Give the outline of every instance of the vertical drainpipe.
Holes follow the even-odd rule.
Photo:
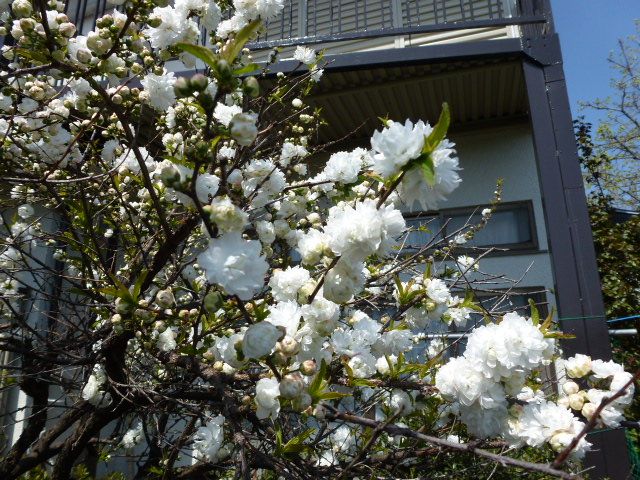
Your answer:
[[[537,38],[523,38],[524,50],[523,70],[527,91],[532,132],[554,274],[555,292],[559,318],[581,318],[560,323],[564,332],[575,335],[575,339],[566,341],[562,346],[566,357],[580,352],[606,360],[611,358],[611,349],[585,193],[578,158],[558,36],[554,34]],[[627,479],[631,468],[623,429],[591,433],[587,438],[593,445],[593,452],[589,453],[585,462],[592,470],[588,471],[591,479]]]

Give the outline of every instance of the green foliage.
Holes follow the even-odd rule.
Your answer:
[[[588,180],[592,185],[602,190],[611,198],[612,204],[618,207],[637,209],[640,196],[640,33],[640,21],[636,21],[636,35],[620,40],[618,49],[609,56],[609,63],[614,75],[611,82],[613,94],[604,99],[598,99],[585,105],[600,112],[606,118],[597,127],[593,143],[589,142],[595,154],[585,156],[589,160],[598,163],[597,168],[588,168],[590,172],[598,173],[596,177]],[[606,161],[601,161],[604,157]]]
[[[595,147],[591,137],[591,125],[578,120],[575,125],[580,161],[585,173],[585,178],[591,188],[588,197],[588,204],[607,317],[612,318],[629,316],[640,312],[640,215],[633,216],[629,219],[621,222],[616,220],[615,209],[619,199],[608,190],[606,183],[602,179],[615,174],[616,166],[609,155],[598,151]],[[613,337],[612,344],[615,360],[623,364],[626,370],[632,372],[640,369],[640,343],[637,336],[629,337]],[[640,401],[637,397],[626,413],[629,418],[636,419],[640,418]],[[635,431],[636,451],[640,452],[637,435]],[[635,203],[635,211],[640,210],[640,201]],[[640,321],[636,320],[635,327],[640,329]],[[628,327],[633,327],[633,323],[629,322]]]
[[[435,166],[433,161],[432,154],[444,139],[450,126],[450,110],[447,103],[443,103],[441,113],[439,119],[430,135],[425,139],[425,143],[421,155],[418,159],[422,172],[428,185],[432,186],[436,183],[435,172]]]

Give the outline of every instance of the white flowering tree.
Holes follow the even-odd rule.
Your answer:
[[[560,356],[553,321],[512,312],[499,316],[473,295],[480,259],[458,254],[456,249],[491,219],[491,209],[483,210],[480,225],[469,224],[446,237],[409,249],[402,205],[432,210],[461,183],[454,145],[446,139],[450,113],[445,105],[437,124],[386,121],[371,137],[371,148],[334,153],[320,163],[312,140],[323,119],[304,100],[322,76],[322,58],[299,46],[294,55],[302,67],[290,75],[269,75],[269,66],[252,64],[245,46],[283,7],[283,0],[178,0],[172,5],[144,0],[119,0],[120,8],[98,19],[94,31],[78,37],[61,1],[0,0],[0,18],[5,42],[0,79],[0,167],[3,237],[0,245],[2,388],[5,395],[19,390],[26,403],[6,406],[5,418],[22,419],[0,462],[0,478],[86,478],[104,464],[112,477],[128,462],[138,478],[323,478],[415,477],[428,468],[434,475],[451,473],[462,460],[480,469],[486,462],[568,479],[590,446],[584,435],[596,426],[618,427],[633,393],[633,377],[619,365],[580,355],[567,360],[556,384],[544,371]],[[202,73],[178,78],[164,67],[170,61],[199,66]],[[466,334],[454,343],[429,334],[453,324]],[[211,48],[198,46],[201,25],[211,32]]]

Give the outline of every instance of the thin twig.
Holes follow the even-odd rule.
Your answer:
[[[490,459],[492,461],[506,466],[526,469],[527,470],[541,472],[559,478],[566,480],[579,480],[583,477],[559,470],[549,465],[534,463],[512,458],[507,456],[497,454],[481,449],[469,444],[462,444],[449,441],[436,437],[425,435],[408,428],[400,427],[396,425],[386,425],[383,430],[393,435],[398,435],[418,439],[442,447],[450,449],[473,454]],[[378,428],[381,424],[381,422],[358,416],[341,412],[338,411],[328,404],[323,405],[331,411],[326,414],[326,418],[330,420],[339,420],[350,423],[366,426],[372,428]]]

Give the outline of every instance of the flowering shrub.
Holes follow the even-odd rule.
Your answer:
[[[595,425],[618,426],[633,394],[632,376],[616,364],[579,356],[566,360],[567,380],[556,390],[542,372],[560,357],[552,317],[542,320],[534,309],[530,319],[516,312],[498,316],[475,301],[473,279],[481,261],[455,251],[491,218],[491,209],[483,209],[481,225],[470,225],[410,252],[404,247],[409,231],[400,209],[415,205],[434,210],[462,181],[454,146],[446,137],[450,114],[445,104],[437,124],[387,121],[371,136],[371,148],[334,153],[320,166],[311,139],[323,121],[304,101],[322,76],[322,56],[303,46],[292,54],[305,68],[286,76],[252,63],[246,45],[283,7],[283,0],[181,1],[171,5],[138,0],[112,2],[123,6],[99,18],[93,31],[78,37],[59,0],[46,2],[2,1],[5,66],[0,76],[0,171],[10,205],[2,214],[7,237],[2,241],[1,265],[3,334],[0,345],[21,360],[5,377],[6,388],[16,385],[32,399],[31,417],[0,465],[1,478],[13,478],[48,463],[52,478],[69,478],[71,467],[89,443],[105,459],[125,455],[138,462],[138,475],[168,478],[260,474],[306,479],[311,468],[323,479],[401,470],[412,476],[421,465],[416,447],[469,452],[502,463],[567,477],[560,469],[568,455],[579,460],[590,447],[583,434]],[[553,468],[493,453],[482,448],[537,447],[560,453]],[[440,337],[428,342],[428,332],[471,326],[482,315],[487,324],[467,331],[465,352],[459,356]],[[169,60],[206,67],[188,78],[166,71]],[[211,32],[211,48],[198,46],[201,25]]]

